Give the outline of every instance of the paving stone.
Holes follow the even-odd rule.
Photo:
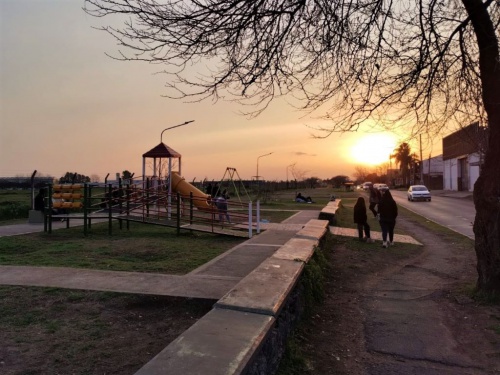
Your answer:
[[[295,285],[301,274],[304,264],[303,262],[280,259],[272,257],[265,261],[237,284],[236,286],[217,302],[216,307],[259,313],[276,316],[282,307],[286,298]]]
[[[310,259],[314,253],[314,248],[318,245],[318,241],[313,239],[297,238],[293,238],[280,248],[274,253],[273,257],[281,259],[294,260],[299,260],[307,263]]]
[[[308,221],[305,226],[310,227],[308,226],[327,228],[328,226],[328,221],[326,220],[314,219],[312,219]]]
[[[298,238],[305,238],[314,239],[319,241],[325,234],[327,232],[326,228],[310,226],[306,226],[298,232],[297,233],[295,237]]]

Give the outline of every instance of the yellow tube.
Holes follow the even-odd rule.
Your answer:
[[[193,195],[193,205],[199,209],[204,210],[208,210],[213,209],[212,205],[210,204],[211,196],[203,192],[188,182],[181,176],[176,172],[171,172],[172,180],[172,191],[180,194],[184,197],[190,197],[190,193],[194,194]]]

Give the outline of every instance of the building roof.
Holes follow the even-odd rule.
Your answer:
[[[166,145],[162,142],[147,152],[143,154],[143,158],[181,158],[181,154]]]

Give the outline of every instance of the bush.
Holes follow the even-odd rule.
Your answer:
[[[24,203],[16,202],[0,202],[0,221],[10,220],[15,219],[28,218],[29,215],[30,205]]]

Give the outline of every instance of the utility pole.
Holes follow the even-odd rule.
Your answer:
[[[423,181],[423,167],[422,150],[422,136],[423,135],[419,134],[419,138],[420,154],[419,170],[420,174],[419,179],[422,184]]]

